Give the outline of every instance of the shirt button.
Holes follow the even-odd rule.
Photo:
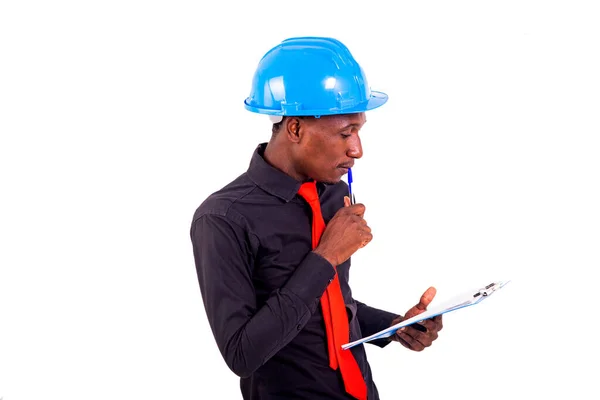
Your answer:
[[[302,329],[302,327],[299,323],[297,326],[297,329],[298,331]]]

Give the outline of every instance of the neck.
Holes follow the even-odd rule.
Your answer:
[[[277,140],[277,137],[271,139],[268,143],[263,156],[266,162],[275,168],[301,182],[305,180],[306,177],[299,173],[295,168],[292,155],[290,154],[289,147],[281,145]]]

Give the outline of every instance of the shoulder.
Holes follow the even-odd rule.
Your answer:
[[[256,185],[248,178],[247,173],[243,173],[225,186],[209,195],[199,206],[194,212],[193,223],[202,217],[213,216],[219,219],[240,219],[235,211],[233,206],[242,199],[256,189]]]

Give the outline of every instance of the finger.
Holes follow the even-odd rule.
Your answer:
[[[408,319],[413,317],[424,312],[426,310],[419,308],[418,309],[418,305],[416,305],[414,306],[405,313],[404,319]]]
[[[344,196],[344,207],[349,207],[351,205],[350,198],[348,196]]]
[[[360,222],[361,225],[364,225],[368,227],[368,224],[364,218],[361,218],[359,222]]]
[[[405,315],[405,319],[411,318],[426,311],[427,307],[431,302],[435,296],[437,290],[433,287],[429,287],[423,294],[420,299],[419,303],[414,306],[410,309],[409,309]]]
[[[442,315],[435,316],[437,317],[432,318],[432,320],[436,325],[436,330],[439,331],[443,328]]]
[[[428,328],[425,322],[426,320],[425,321],[421,321],[410,326],[413,327],[413,328],[418,330],[421,332],[427,332],[428,330]]]
[[[408,342],[402,338],[398,336],[397,335],[396,340],[399,342],[405,347],[411,350],[414,350],[409,342]]]
[[[366,246],[372,240],[373,236],[371,233],[370,233],[367,232],[359,234],[361,235],[361,239],[363,240],[360,248],[362,248]]]
[[[419,332],[413,329],[409,329],[409,327],[406,329],[401,331],[397,331],[396,336],[397,340],[402,343],[405,347],[418,352],[423,350],[426,346],[417,339]]]
[[[423,328],[422,332],[435,332],[439,331],[441,324],[434,318],[430,318],[432,319],[428,319],[421,321],[413,325],[419,325],[421,329],[422,328]]]
[[[351,206],[351,210],[352,214],[359,216],[362,218],[364,215],[364,214],[366,207],[362,204],[355,204]]]
[[[415,306],[419,309],[424,311],[431,302],[435,296],[436,294],[436,289],[433,287],[429,287],[423,294],[420,299],[420,302]]]
[[[404,339],[411,343],[414,347],[421,347],[425,348],[431,346],[433,342],[438,338],[438,333],[435,331],[426,331],[424,332],[420,330],[425,328],[416,324],[414,324],[407,328],[402,334],[408,335]],[[418,325],[419,329],[416,329]]]
[[[361,229],[363,229],[367,231],[367,232],[371,232],[371,228],[368,223],[364,220],[359,221],[359,223],[361,225]]]

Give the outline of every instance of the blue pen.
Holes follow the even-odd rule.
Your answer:
[[[352,184],[353,180],[351,168],[348,168],[348,180],[349,192],[349,196],[351,203],[351,204],[355,204],[355,198],[353,193],[352,192]]]

